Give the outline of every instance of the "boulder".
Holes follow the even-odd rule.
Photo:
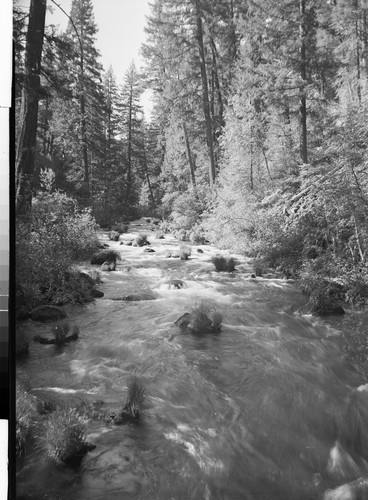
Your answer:
[[[135,292],[131,294],[120,297],[111,297],[111,300],[130,301],[154,300],[157,298],[157,294],[150,290],[146,290],[148,291]]]
[[[80,279],[85,281],[88,285],[93,287],[95,283],[95,282],[91,276],[87,273],[83,271],[80,271],[79,273],[79,277]]]
[[[146,247],[143,251],[146,253],[155,253],[155,250],[151,248]]]
[[[56,344],[55,338],[48,338],[37,335],[33,337],[33,341],[37,342],[41,344],[49,345]],[[68,343],[72,341],[74,341],[78,339],[78,333],[76,332],[70,335],[66,336],[64,340],[64,343]]]
[[[96,289],[92,289],[92,297],[95,298],[100,298],[104,297],[104,293],[101,291]]]
[[[221,327],[221,322],[210,319],[207,314],[199,310],[195,310],[189,313],[185,313],[174,322],[174,325],[178,327],[182,332],[201,333],[215,333],[220,331]]]
[[[48,322],[53,322],[68,317],[65,311],[59,307],[50,305],[41,305],[31,310],[30,316],[33,321]]]
[[[168,284],[170,289],[172,288],[175,289],[181,289],[185,287],[185,282],[179,279],[171,279],[166,283]]]
[[[341,305],[336,302],[331,301],[323,304],[323,307],[316,307],[314,303],[309,302],[305,305],[300,308],[299,311],[302,314],[312,314],[316,316],[325,317],[323,316],[344,315],[345,311]]]
[[[190,319],[191,317],[190,313],[184,313],[182,316],[177,319],[174,323],[174,325],[180,328],[181,330],[186,329],[187,329],[190,323]]]

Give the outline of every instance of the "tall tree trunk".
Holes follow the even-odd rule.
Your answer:
[[[361,104],[361,83],[360,81],[361,77],[360,58],[360,51],[359,30],[359,16],[358,3],[356,0],[355,6],[356,12],[355,27],[356,49],[356,54],[357,76],[357,92],[359,104]]]
[[[196,193],[196,184],[195,171],[195,167],[191,150],[190,145],[186,124],[183,121],[182,126],[184,134],[187,152],[190,169],[191,178],[191,182],[193,187],[194,192]]]
[[[82,150],[82,154],[84,174],[84,192],[87,199],[90,197],[90,184],[89,165],[88,156],[87,133],[86,119],[85,98],[85,93],[84,70],[84,58],[83,35],[83,24],[81,27],[81,33],[79,38],[80,48],[80,62],[79,87],[81,122],[81,132]]]
[[[300,155],[302,160],[304,164],[308,163],[307,138],[307,109],[305,93],[305,86],[304,84],[304,88],[300,88],[300,127],[301,131],[300,144]],[[301,44],[300,53],[300,75],[304,83],[306,85],[306,74],[307,70],[306,53],[306,45],[305,41],[306,37],[305,14],[305,0],[300,0],[300,15],[301,19],[300,24],[300,40]]]
[[[368,75],[368,45],[367,24],[367,8],[363,8],[363,55],[365,63],[365,70],[367,77]]]
[[[213,70],[213,78],[215,86],[217,93],[217,97],[219,109],[218,112],[220,126],[224,126],[225,122],[223,116],[224,112],[224,108],[220,82],[218,74],[218,69],[216,53],[217,52],[214,40],[211,35],[211,48],[212,52]]]
[[[151,199],[152,203],[154,208],[156,208],[156,205],[153,192],[152,186],[150,180],[149,174],[148,167],[146,152],[146,147],[145,140],[143,144],[144,165],[145,173],[148,186]]]
[[[132,118],[133,96],[133,83],[131,83],[129,99],[129,106],[128,129],[128,161],[127,180],[126,203],[129,204],[129,200],[131,188],[132,177],[131,172],[132,174],[132,164],[131,166],[132,160]]]
[[[202,89],[203,107],[205,120],[207,144],[210,160],[209,175],[211,188],[214,184],[216,175],[216,170],[214,152],[213,138],[212,134],[213,132],[208,91],[208,83],[206,70],[205,55],[203,39],[203,28],[202,24],[200,0],[195,0],[196,12],[197,34],[197,39],[200,59],[201,73]]]
[[[38,113],[38,107],[40,84],[40,68],[44,34],[46,6],[46,0],[31,0],[27,35],[26,40],[25,67],[25,80],[22,92],[22,101],[20,115],[20,129],[16,151],[16,162],[15,166],[16,174],[16,207],[18,215],[25,215],[31,210],[33,182],[34,178],[34,167],[37,127]]]

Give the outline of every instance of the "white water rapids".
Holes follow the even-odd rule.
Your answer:
[[[192,246],[192,256],[186,261],[165,257],[165,250],[176,248],[179,243],[172,238],[156,239],[150,225],[139,226],[132,224],[123,241],[140,232],[147,234],[155,253],[145,253],[144,249],[109,242],[110,248],[120,252],[122,259],[115,272],[102,272],[104,298],[87,305],[67,308],[69,321],[80,326],[80,340],[60,348],[31,343],[29,357],[17,366],[17,376],[27,378],[34,393],[59,401],[62,397],[82,409],[97,403],[107,413],[117,413],[125,401],[128,380],[134,373],[144,382],[148,395],[140,423],[117,426],[104,420],[90,418],[87,422],[88,440],[97,446],[87,454],[78,468],[58,467],[33,449],[20,463],[17,475],[17,498],[25,500],[131,500],[305,500],[320,499],[351,500],[368,497],[364,480],[368,471],[368,435],[366,423],[368,412],[368,386],[362,370],[346,358],[342,331],[349,327],[348,318],[319,319],[298,314],[298,308],[307,301],[294,283],[283,279],[250,278],[251,266],[241,255],[234,273],[217,273],[210,258],[219,251],[208,245]],[[173,324],[197,298],[211,300],[223,314],[223,325],[220,334],[182,334]],[[29,335],[49,332],[50,326],[28,321]],[[155,300],[121,301],[123,296],[144,292],[153,295]],[[168,278],[184,280],[185,288],[169,288]]]

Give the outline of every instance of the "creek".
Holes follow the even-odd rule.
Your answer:
[[[35,449],[30,450],[17,466],[17,498],[26,500],[122,500],[305,500],[329,498],[326,492],[367,475],[367,446],[368,386],[363,369],[347,357],[343,332],[350,328],[349,315],[324,319],[299,314],[298,310],[307,300],[291,280],[272,278],[251,278],[251,263],[239,255],[235,273],[217,273],[210,258],[219,251],[208,245],[192,245],[192,256],[186,261],[166,257],[164,252],[179,246],[175,238],[155,239],[152,226],[135,223],[122,240],[140,232],[147,234],[155,253],[109,241],[105,234],[101,239],[122,256],[115,272],[102,272],[103,283],[99,287],[105,296],[85,306],[66,306],[69,322],[79,324],[81,333],[78,341],[61,347],[41,345],[31,341],[29,357],[17,365],[17,376],[28,380],[34,394],[66,400],[81,409],[97,405],[108,413],[118,413],[125,401],[128,381],[134,373],[143,381],[148,396],[138,424],[115,425],[104,420],[91,418],[87,421],[88,440],[97,446],[74,468],[57,466]],[[183,334],[173,324],[198,298],[214,302],[223,315],[223,326],[218,334]],[[153,292],[154,300],[128,301],[118,300],[130,293]],[[49,332],[50,326],[28,320],[29,335]],[[184,280],[185,288],[170,288],[166,280],[171,278]]]

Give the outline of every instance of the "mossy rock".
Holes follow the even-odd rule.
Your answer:
[[[59,307],[50,305],[41,305],[31,310],[30,316],[33,321],[39,321],[44,323],[57,321],[62,319],[66,319],[67,315],[65,311]]]

